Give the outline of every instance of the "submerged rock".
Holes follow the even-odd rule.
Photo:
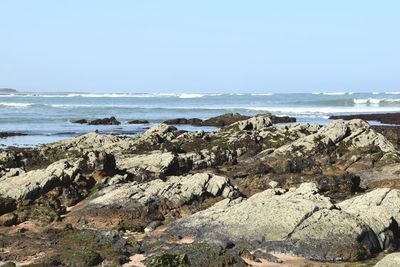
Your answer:
[[[150,122],[146,120],[132,120],[127,123],[129,124],[147,124]]]
[[[116,118],[112,116],[113,117],[108,118],[98,119],[93,120],[87,123],[90,125],[117,125],[121,124]]]

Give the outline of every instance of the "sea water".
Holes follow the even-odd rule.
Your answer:
[[[341,114],[400,112],[400,92],[392,92],[380,93],[376,92],[366,93],[338,92],[330,93],[316,92],[314,93],[298,93],[288,94],[272,93],[214,94],[168,93],[152,94],[142,93],[120,94],[59,93],[11,94],[0,95],[0,131],[22,132],[28,135],[0,139],[0,147],[13,146],[32,146],[68,138],[96,130],[100,132],[122,135],[133,135],[143,132],[146,128],[168,119],[177,118],[196,118],[205,119],[226,113],[237,112],[246,115],[254,115],[267,112],[280,116],[295,116],[300,123],[313,123],[326,124],[329,120],[329,116]],[[120,121],[122,125],[108,126],[93,126],[71,123],[75,120],[103,118],[114,116]],[[126,123],[134,119],[147,120],[151,123],[147,125],[135,125]],[[196,130],[200,127],[184,126],[178,127],[187,130]],[[211,126],[203,130],[213,130]]]

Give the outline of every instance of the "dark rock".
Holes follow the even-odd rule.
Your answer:
[[[0,226],[11,226],[16,224],[17,222],[17,216],[13,213],[7,213],[5,214],[0,216]]]
[[[28,134],[17,132],[0,132],[0,138],[4,138],[16,136],[25,136]]]
[[[16,267],[17,265],[13,262],[7,262],[4,264],[0,266],[2,267]]]
[[[271,115],[271,119],[272,123],[293,123],[297,121],[296,118],[287,116],[279,116]]]
[[[240,121],[249,119],[251,116],[242,115],[238,113],[229,113],[203,120],[196,118],[189,118],[191,119],[181,118],[173,119],[164,121],[165,124],[174,125],[184,125],[205,126],[224,127]],[[285,116],[281,116],[283,117],[271,115],[270,116],[272,123],[287,123],[296,122],[296,118]],[[264,116],[266,114],[260,114]]]
[[[221,127],[229,125],[239,121],[248,119],[251,117],[249,116],[242,115],[238,113],[228,113],[219,116],[213,117],[203,121],[202,125],[205,126],[210,126]]]
[[[72,123],[83,124],[87,124],[88,122],[88,120],[84,119],[80,119],[78,120],[72,121]]]
[[[188,244],[177,245],[171,248],[166,251],[162,252],[150,257],[146,261],[146,266],[187,266],[206,267],[211,266],[215,267],[232,266],[248,266],[238,254],[228,250],[224,249],[219,246],[214,244],[204,243],[192,243]],[[187,264],[189,265],[151,265],[152,262],[156,262],[162,259],[171,259],[175,260],[180,259],[179,264]]]
[[[129,124],[147,124],[150,122],[146,120],[132,120],[127,123]]]
[[[190,265],[186,254],[182,254],[178,255],[165,253],[166,254],[152,256],[148,261],[146,264],[147,267],[159,267],[163,266],[168,267],[188,267],[192,265]]]
[[[9,212],[14,211],[16,208],[16,201],[14,199],[7,197],[1,197],[0,195],[0,215],[2,215]]]
[[[78,251],[74,251],[70,252],[69,257],[69,263],[73,266],[81,267],[90,266],[94,266],[100,264],[103,260],[99,253],[96,252],[91,250],[76,250]]]
[[[120,233],[113,231],[104,231],[85,229],[81,230],[69,228],[64,229],[54,228],[47,228],[39,233],[35,232],[25,233],[20,233],[0,234],[0,246],[10,248],[9,251],[2,251],[1,256],[1,260],[8,260],[17,261],[28,258],[37,258],[34,262],[32,266],[90,266],[97,265],[104,261],[108,263],[108,266],[119,266],[129,261],[129,256],[138,253],[139,245],[133,238],[124,239]],[[39,258],[35,257],[39,253],[43,254],[44,251],[46,253]],[[57,262],[53,261],[57,258]]]
[[[395,147],[400,148],[400,127],[398,126],[388,126],[376,125],[372,125],[371,128],[385,136],[388,140],[392,142],[392,143]]]
[[[388,113],[384,114],[362,114],[342,115],[338,115],[330,116],[329,120],[330,119],[341,119],[348,120],[357,119],[361,119],[369,121],[376,121],[387,124],[400,124],[400,113]]]
[[[203,122],[201,119],[195,118],[188,119],[184,118],[175,118],[177,119],[172,119],[164,121],[163,123],[170,125],[192,125],[201,126]]]
[[[89,122],[88,124],[91,125],[117,125],[121,124],[115,117],[111,117],[109,118],[97,119]]]

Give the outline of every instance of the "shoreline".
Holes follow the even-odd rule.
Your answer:
[[[36,263],[55,265],[61,264],[96,265],[102,263],[129,264],[131,256],[147,266],[159,265],[171,259],[182,264],[189,262],[194,266],[205,266],[227,262],[244,266],[245,262],[273,264],[277,262],[290,263],[293,258],[284,255],[297,256],[300,262],[323,262],[329,266],[341,266],[347,262],[378,261],[382,251],[397,251],[398,240],[392,238],[400,235],[400,219],[391,215],[400,213],[400,184],[395,182],[399,172],[400,153],[394,144],[362,120],[335,120],[324,126],[313,124],[273,124],[271,115],[258,115],[236,121],[210,132],[199,131],[191,132],[179,130],[174,126],[161,123],[136,136],[128,137],[91,133],[34,148],[0,151],[0,235],[4,249],[0,254],[0,261],[31,260]]]
[[[83,130],[85,128],[76,128],[78,131],[47,133],[24,131],[0,131],[0,150],[9,147],[34,147],[83,135],[88,133],[97,131],[103,134],[110,134],[120,136],[134,136],[143,133],[149,128],[163,122],[174,126],[181,130],[188,131],[195,131],[202,130],[209,132],[225,125],[228,125],[241,119],[249,119],[251,116],[236,113],[232,121],[223,117],[234,113],[228,113],[206,119],[190,118],[174,118],[163,121],[151,122],[145,120],[139,119],[123,121],[116,125],[107,125],[100,123],[91,127],[91,129]],[[400,136],[400,113],[397,112],[393,113],[365,113],[346,115],[333,115],[324,123],[328,123],[335,119],[343,119],[347,120],[354,119],[363,119],[369,122],[373,128],[397,144]],[[297,123],[298,124],[314,123],[316,122],[304,120],[295,116],[291,117],[283,115],[275,115],[273,121],[274,123],[291,124]],[[84,123],[80,123],[80,119],[75,122],[70,123],[77,126],[87,123],[87,120],[83,119]],[[125,128],[127,126],[132,126],[132,130]],[[218,119],[222,116],[222,120]]]

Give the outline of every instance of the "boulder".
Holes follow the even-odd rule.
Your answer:
[[[143,205],[147,205],[155,201],[166,200],[178,205],[192,202],[197,199],[204,197],[210,196],[214,197],[221,196],[225,198],[232,198],[238,195],[238,191],[232,186],[227,178],[207,173],[197,173],[197,174],[181,176],[170,176],[165,182],[159,179],[140,184],[136,183],[129,183],[107,187],[97,193],[95,198],[89,202],[88,206],[100,206],[127,207],[129,202],[135,202]]]
[[[93,120],[88,123],[90,125],[117,125],[121,124],[116,118],[112,116],[113,117],[108,118],[98,119]]]
[[[185,118],[175,118],[177,119],[172,119],[164,121],[163,123],[170,125],[194,125],[201,126],[203,122],[203,120],[196,118],[187,119]]]
[[[287,253],[321,261],[352,260],[358,260],[370,257],[380,248],[375,234],[368,225],[358,218],[335,208],[330,199],[318,194],[315,184],[305,183],[298,188],[287,191],[280,189],[270,189],[254,195],[247,199],[224,200],[207,209],[172,223],[169,231],[180,236],[194,235],[199,240],[222,240],[245,246],[250,246],[254,249],[263,249],[269,252]]]
[[[152,153],[139,155],[134,155],[124,158],[118,158],[117,161],[118,168],[132,174],[136,175],[140,172],[146,172],[151,173],[153,177],[159,178],[163,178],[167,175],[173,174],[177,172],[177,159],[176,155],[170,152],[153,151]]]
[[[210,126],[221,127],[230,125],[239,121],[248,119],[251,117],[243,115],[242,115],[238,113],[228,113],[219,116],[213,117],[209,119],[203,121],[202,124],[204,126]]]
[[[399,226],[400,220],[400,194],[399,190],[384,188],[377,189],[370,192],[344,201],[338,204],[338,207],[342,210],[358,218],[371,227],[378,239],[381,250],[390,249],[396,249],[397,240],[400,236],[400,230]]]
[[[16,136],[24,136],[28,134],[17,132],[0,132],[0,138],[4,138]]]
[[[86,119],[78,119],[80,120],[76,120],[72,121],[72,123],[81,124],[87,124],[90,122]]]
[[[192,174],[194,175],[176,176],[169,177],[165,182],[159,179],[139,184],[136,182],[129,182],[105,187],[94,194],[91,199],[83,209],[70,213],[66,218],[67,222],[74,223],[84,223],[85,225],[102,229],[115,229],[137,231],[144,231],[145,228],[154,221],[163,221],[166,217],[179,217],[181,213],[185,213],[193,209],[197,210],[202,208],[204,200],[209,199],[208,203],[213,203],[213,199],[220,199],[226,197],[232,198],[236,197],[240,194],[235,187],[231,185],[227,178],[207,173]]]
[[[396,253],[392,253],[388,255],[387,255],[381,260],[376,264],[375,263],[374,267],[396,267],[400,266],[400,253],[398,252]]]
[[[150,122],[146,120],[132,120],[127,123],[129,124],[147,124]]]
[[[0,226],[11,226],[16,224],[18,219],[16,215],[13,213],[7,213],[0,216]]]
[[[34,199],[41,195],[46,193],[52,189],[59,186],[70,185],[73,181],[81,179],[82,176],[86,174],[90,174],[96,171],[113,172],[115,165],[115,161],[112,155],[101,152],[92,151],[85,154],[82,158],[71,160],[60,160],[48,166],[47,168],[35,170],[20,174],[20,175],[0,180],[0,196],[7,197],[17,200]]]
[[[228,127],[233,128],[237,127],[240,131],[247,131],[249,130],[258,131],[272,125],[272,122],[269,116],[265,116],[259,115],[260,116],[253,117],[246,120],[242,120],[230,125],[231,126]]]

